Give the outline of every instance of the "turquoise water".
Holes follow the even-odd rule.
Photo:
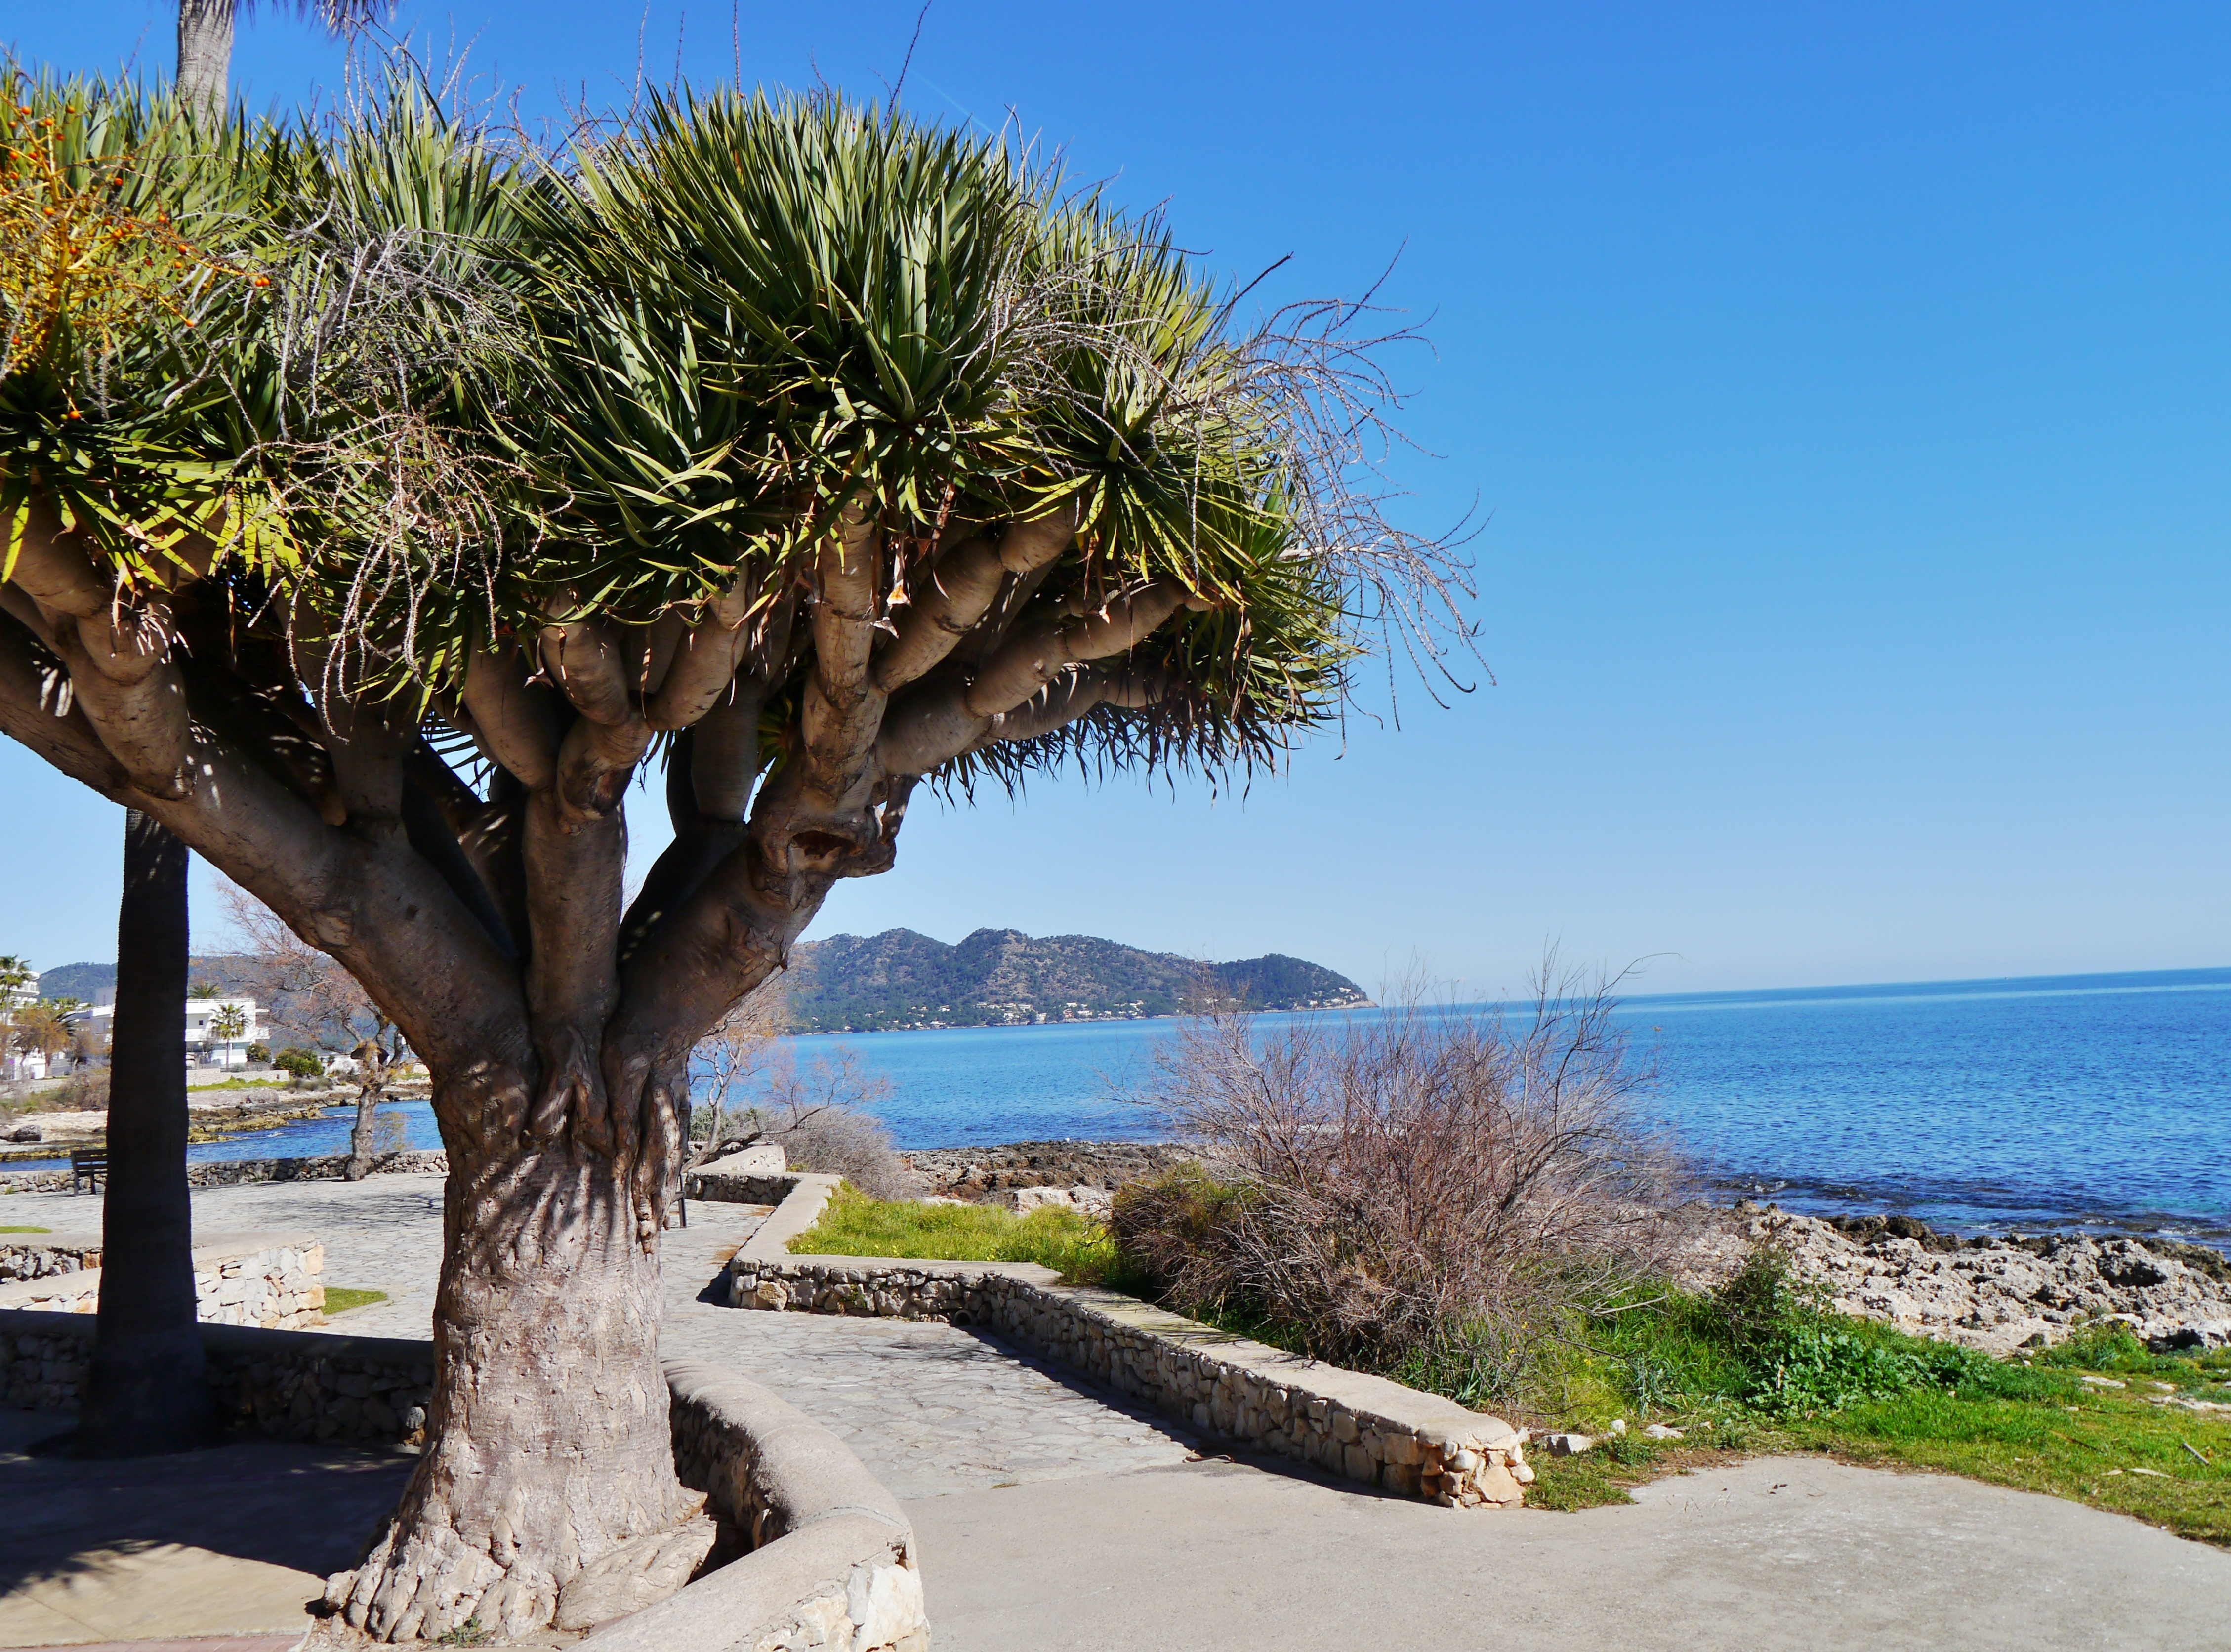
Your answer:
[[[1650,1101],[1716,1184],[1811,1210],[1901,1210],[1954,1228],[2093,1225],[2169,1230],[2221,1244],[2231,1238],[2231,969],[1633,998],[1621,1010],[1640,1048],[1655,1054],[1662,1075]],[[1157,1121],[1122,1096],[1146,1087],[1155,1046],[1171,1035],[1173,1022],[1144,1021],[876,1033],[796,1041],[807,1066],[841,1041],[893,1087],[882,1114],[902,1144],[928,1147],[1051,1137],[1152,1137]],[[195,1148],[195,1157],[251,1157],[343,1150],[349,1116],[335,1116]],[[424,1104],[398,1109],[415,1144],[439,1144]]]

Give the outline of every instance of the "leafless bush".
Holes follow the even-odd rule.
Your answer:
[[[792,1167],[840,1176],[873,1198],[889,1200],[919,1197],[926,1184],[899,1157],[888,1130],[870,1110],[890,1093],[888,1080],[862,1073],[855,1053],[840,1047],[834,1058],[816,1059],[809,1074],[799,1075],[793,1062],[775,1074],[762,1115],[766,1120],[765,1138],[782,1145]]]
[[[701,1080],[693,1106],[692,1136],[701,1143],[691,1161],[698,1164],[760,1141],[780,1144],[792,1168],[840,1176],[877,1200],[918,1197],[926,1183],[899,1158],[888,1131],[870,1111],[890,1094],[888,1080],[862,1072],[856,1053],[840,1046],[833,1057],[818,1059],[801,1075],[793,1053],[777,1040],[781,1000],[761,993],[744,1001],[696,1049]]]
[[[69,1075],[36,1097],[43,1110],[56,1111],[105,1111],[109,1104],[109,1071],[105,1067],[83,1069]]]
[[[1678,1162],[1639,1118],[1633,1102],[1649,1075],[1614,1022],[1608,989],[1544,974],[1529,1015],[1518,1024],[1492,1014],[1429,1011],[1413,1000],[1377,1020],[1306,1023],[1270,1032],[1247,1014],[1214,1013],[1188,1022],[1164,1061],[1154,1098],[1202,1152],[1205,1169],[1135,1187],[1118,1197],[1113,1223],[1122,1247],[1187,1306],[1237,1309],[1284,1326],[1323,1357],[1375,1366],[1446,1352],[1453,1338],[1501,1362],[1529,1336],[1655,1271],[1671,1241]]]

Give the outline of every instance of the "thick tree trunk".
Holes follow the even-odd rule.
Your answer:
[[[180,0],[178,11],[177,85],[181,96],[205,123],[213,125],[223,113],[229,95],[229,69],[235,31],[236,0]]]
[[[107,1135],[108,1177],[103,1202],[103,1264],[94,1347],[81,1409],[78,1448],[82,1454],[116,1458],[191,1449],[207,1443],[217,1428],[217,1409],[206,1384],[191,1262],[191,1210],[184,1166],[188,1132],[183,1025],[188,983],[188,851],[169,831],[135,809],[127,813]]]
[[[440,1116],[482,1120],[491,1127],[487,1153],[445,1126],[452,1163],[444,1202],[444,1262],[434,1320],[437,1375],[427,1451],[392,1520],[360,1567],[330,1580],[327,1599],[354,1625],[381,1639],[436,1638],[475,1619],[485,1633],[514,1637],[548,1625],[570,1581],[629,1539],[675,1529],[702,1505],[677,1481],[671,1453],[668,1396],[656,1354],[663,1303],[656,1247],[642,1242],[632,1176],[611,1159],[559,1142],[520,1142],[526,1085],[475,1079],[466,1098],[436,1073]]]

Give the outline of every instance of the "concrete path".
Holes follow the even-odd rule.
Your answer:
[[[41,1647],[173,1638],[285,1635],[287,1646],[306,1629],[305,1603],[322,1590],[324,1576],[352,1563],[363,1539],[398,1496],[415,1459],[409,1455],[244,1440],[210,1450],[116,1464],[30,1455],[35,1442],[69,1429],[68,1416],[0,1411],[0,1648]],[[203,1652],[228,1652],[223,1644],[195,1638]]]
[[[1350,1490],[1315,1478],[1224,1462],[923,1500],[908,1505],[921,1539],[927,1601],[940,1652],[1032,1652],[1137,1648],[1165,1652],[1353,1652],[1359,1648],[1750,1652],[1879,1652],[1883,1649],[2178,1649],[2182,1652],[2231,1648],[2231,1555],[2079,1505],[1947,1477],[1851,1468],[1827,1461],[1780,1458],[1659,1482],[1638,1493],[1639,1505],[1569,1514],[1459,1513]]]

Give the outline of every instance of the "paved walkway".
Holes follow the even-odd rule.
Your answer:
[[[402,1453],[378,1453],[246,1439],[205,1451],[126,1462],[94,1463],[29,1454],[29,1448],[73,1426],[70,1416],[0,1410],[0,1648],[282,1633],[288,1646],[305,1629],[304,1603],[321,1590],[324,1575],[352,1564],[363,1539],[399,1495],[415,1458]],[[195,1639],[199,1652],[230,1652],[224,1643]]]
[[[1848,1652],[2115,1649],[2217,1652],[2231,1646],[2231,1555],[2079,1504],[1945,1477],[1848,1467],[1825,1460],[1777,1458],[1661,1480],[1638,1492],[1639,1505],[1568,1514],[1460,1513],[1355,1491],[1311,1477],[1221,1462],[912,1502],[938,1652],[1088,1652],[1149,1647],[1162,1652],[1350,1652],[1356,1648],[1662,1652]]]
[[[739,1310],[697,1299],[763,1215],[760,1208],[692,1202],[689,1228],[669,1231],[662,1247],[668,1299],[662,1346],[667,1353],[720,1362],[766,1384],[842,1436],[872,1472],[902,1498],[1179,1463],[1190,1454],[1189,1438],[1167,1424],[971,1331],[938,1325]],[[439,1269],[441,1176],[376,1176],[360,1182],[310,1182],[197,1189],[192,1195],[197,1231],[303,1229],[326,1244],[325,1284],[387,1291],[390,1300],[333,1316],[327,1329],[359,1334],[427,1338]],[[8,1197],[6,1221],[98,1233],[98,1202],[89,1195],[38,1194]]]

